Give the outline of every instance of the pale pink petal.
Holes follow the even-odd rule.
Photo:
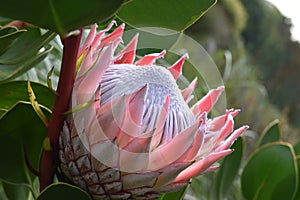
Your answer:
[[[219,133],[217,138],[216,143],[218,143],[222,141],[233,131],[234,127],[234,123],[233,118],[230,112],[227,117],[227,119],[223,127],[221,128],[220,133]]]
[[[153,131],[149,131],[148,133],[143,133],[142,137],[131,137],[131,139],[127,142],[126,146],[122,147],[122,149],[123,149],[130,152],[139,153],[146,153],[148,151],[151,138],[152,134],[153,136]],[[120,145],[119,148],[121,148]],[[130,134],[129,137],[131,136]]]
[[[158,171],[162,174],[158,177],[156,184],[155,185],[155,187],[161,187],[169,184],[175,179],[178,174],[192,164],[192,162],[177,162],[173,164],[172,164],[161,170]]]
[[[113,25],[116,25],[116,22],[114,21],[112,21],[107,27],[106,29],[102,30],[96,35],[97,24],[94,24],[92,27],[86,40],[82,47],[80,49],[78,53],[78,57],[90,46],[94,49],[98,44],[100,40],[101,37],[103,36],[105,32],[109,31]]]
[[[116,22],[117,21],[112,21],[107,27],[106,29],[99,31],[97,35],[96,35],[94,40],[91,45],[93,48],[98,49],[98,47],[100,44],[101,39],[104,34],[110,30],[113,25],[117,25]]]
[[[185,101],[188,102],[190,101],[190,98],[192,94],[192,92],[193,94],[195,87],[196,89],[197,83],[198,78],[196,77],[189,85],[188,87],[181,91],[181,93]]]
[[[225,142],[220,145],[216,150],[217,151],[221,151],[226,149],[230,147],[236,139],[238,137],[245,131],[250,127],[248,126],[243,126],[233,132],[225,141]]]
[[[95,127],[90,126],[89,134],[94,135],[95,135],[94,138],[100,137],[97,141],[102,139],[103,138],[107,140],[112,140],[117,137],[120,131],[120,125],[118,122],[122,121],[125,111],[125,106],[126,98],[125,96],[121,96],[108,103],[104,104],[99,110],[97,114],[97,120],[95,120]],[[117,109],[118,111],[118,115],[113,114]],[[95,131],[93,130],[98,130],[99,128],[100,133],[97,132],[99,131]],[[96,135],[101,134],[103,135],[98,136]],[[95,139],[91,139],[92,141]]]
[[[99,85],[99,81],[107,68],[109,67],[111,58],[112,58],[112,45],[110,45],[102,50],[98,60],[95,64],[95,65],[91,67],[83,77],[76,78],[76,79],[75,91],[79,100],[77,103],[80,104],[84,103],[90,100],[96,91]]]
[[[166,52],[164,49],[162,52],[158,53],[154,53],[146,55],[142,58],[134,63],[136,64],[134,65],[140,66],[147,65],[151,65],[157,60],[155,59],[161,58],[165,56]]]
[[[193,106],[192,110],[195,116],[199,115],[202,112],[209,112],[217,101],[219,97],[224,90],[225,89],[224,86],[221,86],[216,89],[213,89],[209,91],[207,95],[206,95]]]
[[[203,174],[214,171],[220,168],[220,165],[213,165],[211,166],[205,170],[202,174]]]
[[[231,112],[231,114],[233,118],[240,113],[240,109],[234,109],[236,110],[230,109],[234,111]]]
[[[145,95],[147,91],[147,85],[146,85],[132,95],[127,95],[126,97],[125,110],[124,117],[121,121],[117,122],[121,128],[121,132],[117,135],[117,144],[118,144],[120,148],[122,148],[127,145],[129,141],[133,138],[138,137],[143,137],[142,132],[144,127],[142,126],[143,116],[146,104],[145,103]],[[119,115],[119,111],[115,109],[115,115]],[[149,136],[144,136],[147,137]]]
[[[100,49],[111,44],[112,43],[114,43],[117,38],[122,38],[123,33],[125,26],[124,22],[123,24],[122,24],[118,27],[110,34],[102,38],[101,43],[98,47],[98,49]],[[119,43],[115,43],[115,46],[114,44],[113,49],[115,49],[115,48],[118,44]]]
[[[235,117],[239,112],[239,110],[235,110],[231,109],[229,110],[227,110],[225,115],[220,116],[215,118],[210,122],[209,121],[208,127],[208,131],[211,132],[215,132],[220,130],[224,125],[227,120],[229,114],[231,114],[232,117]]]
[[[171,73],[173,76],[175,80],[177,80],[179,76],[180,76],[182,72],[182,68],[185,60],[188,56],[188,54],[184,54],[180,59],[167,69],[171,72]]]
[[[94,39],[96,34],[97,24],[94,24],[92,27],[86,40],[82,47],[80,47],[80,49],[78,53],[78,57],[90,46]]]
[[[193,144],[194,137],[199,124],[195,123],[194,125],[186,129],[182,132],[178,134],[169,142],[160,146],[152,152],[150,152],[150,159],[149,163],[148,170],[154,171],[163,168],[177,160],[182,156],[184,155],[184,153],[190,149],[192,144]]]
[[[167,119],[169,106],[170,102],[170,100],[169,96],[166,96],[166,99],[164,104],[162,108],[158,117],[157,124],[156,124],[154,133],[152,138],[150,147],[150,151],[152,151],[158,146],[161,141],[162,135],[163,137],[163,132],[166,119]]]
[[[114,64],[132,64],[134,62],[136,50],[138,39],[138,35],[140,34],[136,34],[133,38],[123,50],[118,54],[114,60]]]
[[[191,148],[185,153],[185,155],[180,158],[177,162],[184,161],[193,161],[195,158],[197,154],[200,150],[204,140],[205,129],[202,128],[202,125],[200,125],[195,136],[194,141]]]
[[[176,183],[176,182],[180,182],[185,180],[189,180],[190,178],[195,177],[201,174],[211,165],[218,160],[227,155],[231,153],[232,153],[233,150],[229,149],[215,153],[212,153],[203,159],[195,163],[180,173],[173,182]]]

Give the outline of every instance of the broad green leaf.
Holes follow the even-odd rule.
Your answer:
[[[137,29],[134,29],[126,30],[123,35],[123,40],[126,45],[137,33],[138,35],[137,54],[141,56],[143,56],[146,54],[153,53],[157,53],[161,50],[167,50],[171,48],[180,36],[181,34],[180,32],[174,31],[169,30],[161,28],[146,28],[141,30]]]
[[[189,185],[184,187],[183,188],[176,192],[168,193],[162,195],[157,199],[160,200],[183,200],[186,193],[188,189]]]
[[[66,183],[60,182],[58,183],[54,183],[49,186],[43,190],[39,196],[38,196],[37,200],[64,200],[68,199],[77,200],[91,200],[91,199],[87,193],[81,189],[77,187]]]
[[[23,62],[21,62],[15,65],[1,65],[0,78],[0,83],[3,82],[7,82],[21,75],[36,65],[44,59],[51,50],[51,47],[47,47],[47,49],[41,53]]]
[[[5,111],[7,111],[19,101],[25,101],[29,102],[29,98],[27,88],[27,81],[13,81],[15,82],[10,82],[2,84],[0,84],[0,110]],[[50,89],[45,86],[38,83],[31,82],[31,85],[37,97],[37,101],[42,105],[50,109],[52,109],[52,107],[54,103],[55,98],[55,94]],[[0,117],[2,115],[1,111],[0,113]]]
[[[241,177],[242,191],[246,199],[253,200],[272,200],[293,199],[298,186],[297,185],[298,180],[297,167],[297,161],[292,147],[289,143],[279,142],[273,142],[265,145],[258,149],[249,159],[245,167]]]
[[[18,183],[31,184],[31,175],[25,163],[24,153],[24,149],[27,151],[28,159],[31,164],[33,168],[38,169],[39,165],[39,161],[42,145],[43,139],[45,138],[46,128],[33,109],[30,103],[19,102],[8,111],[0,118],[0,157],[1,161],[0,170],[0,178],[9,182],[14,183]],[[47,110],[43,109],[43,111],[49,119],[50,118],[50,114]]]
[[[17,38],[23,33],[27,30],[23,29],[19,30],[15,27],[5,27],[0,29],[0,55],[4,53],[10,46],[15,40]]]
[[[280,141],[281,139],[281,132],[280,127],[279,120],[275,120],[269,124],[265,129],[260,137],[258,141],[258,146],[261,146],[268,143],[273,142]]]
[[[157,27],[170,29],[178,31],[182,31],[188,27],[200,18],[210,7],[216,3],[216,0],[187,0],[183,1],[161,0],[133,0],[125,3],[118,11],[116,15],[123,21],[134,27]]]
[[[63,46],[62,46],[60,38],[57,36],[52,40],[50,41],[49,45],[51,45],[52,49],[42,61],[38,64],[20,76],[18,76],[17,80],[25,80],[25,81],[29,80],[32,82],[38,82],[47,85],[47,76],[50,70],[54,67],[53,74],[52,72],[51,79],[52,85],[55,90],[57,87],[58,80],[59,76],[61,63],[62,59]]]
[[[28,186],[17,184],[12,184],[4,182],[2,182],[3,186],[3,189],[8,199],[13,200],[21,200],[28,199],[28,198],[30,194],[30,188]]]
[[[0,56],[0,62],[3,66],[4,64],[8,65],[17,64],[23,61],[28,59],[37,54],[38,51],[55,37],[54,33],[49,31],[44,34],[41,34],[41,30],[38,28],[29,28],[25,33],[20,36],[14,45],[4,54]]]
[[[211,191],[214,198],[212,199],[226,199],[226,197],[231,188],[233,182],[235,178],[238,173],[243,156],[244,150],[244,140],[241,136],[235,142],[231,148],[235,150],[233,153],[225,157],[223,162],[222,163],[220,168],[217,172],[216,176],[213,190]]]
[[[52,47],[46,44],[55,37],[55,34],[48,31],[47,33],[41,35],[40,29],[34,28],[30,28],[28,31],[21,35],[5,53],[0,56],[0,82],[4,82],[17,77],[27,71],[31,68],[37,64],[46,57],[49,52],[51,51]]]
[[[29,0],[25,1],[19,0],[10,0],[10,3],[2,3],[0,9],[1,16],[13,19],[17,19],[28,22],[37,26],[44,28],[49,29],[58,33],[63,36],[73,30],[78,29],[90,24],[104,21],[113,15],[123,2],[123,0],[90,0],[86,2],[79,0],[66,0],[62,1],[54,0],[43,1]]]
[[[3,200],[8,200],[8,199],[3,188],[3,184],[1,183],[4,182],[0,180],[0,199]]]
[[[300,186],[299,182],[300,178],[300,172],[299,174],[300,170],[300,156],[295,157],[297,158],[298,170],[298,185],[297,192],[294,198],[296,200],[300,199]]]
[[[300,155],[300,140],[296,142],[297,143],[293,145],[295,153],[297,156]]]

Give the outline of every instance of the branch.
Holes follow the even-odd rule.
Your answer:
[[[57,154],[58,142],[59,135],[63,125],[64,117],[63,113],[69,109],[69,104],[73,86],[75,78],[75,74],[77,58],[77,54],[79,49],[82,32],[81,30],[79,35],[72,35],[68,37],[62,38],[62,42],[64,46],[63,51],[62,63],[58,85],[57,90],[57,94],[54,105],[47,132],[45,141],[50,141],[50,148],[43,148],[40,164],[40,174],[39,178],[41,191],[53,182],[54,174],[58,164]]]

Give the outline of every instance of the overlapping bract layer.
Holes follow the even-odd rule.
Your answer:
[[[197,78],[184,90],[179,90],[175,80],[180,76],[182,67],[187,55],[182,56],[177,62],[167,69],[155,64],[156,59],[161,58],[165,55],[165,51],[147,55],[135,62],[135,52],[138,38],[137,34],[128,45],[115,56],[114,52],[122,39],[124,24],[120,25],[110,34],[105,34],[116,22],[112,22],[105,30],[96,33],[96,26],[93,26],[78,55],[78,70],[72,96],[71,106],[73,110],[65,122],[60,138],[59,156],[63,173],[75,184],[88,191],[94,199],[155,199],[159,194],[177,190],[188,184],[189,179],[217,168],[213,165],[216,161],[232,152],[229,148],[236,138],[249,127],[244,126],[234,131],[234,123],[233,118],[238,114],[238,110],[227,110],[224,115],[211,119],[206,118],[208,114],[224,90],[223,86],[212,90],[191,108],[187,105],[197,84]]]

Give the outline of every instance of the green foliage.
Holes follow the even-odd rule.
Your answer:
[[[299,195],[299,158],[297,155],[297,144],[293,147],[290,143],[282,142],[282,135],[278,120],[275,120],[268,125],[258,141],[259,146],[252,154],[247,161],[242,173],[241,182],[243,194],[248,199],[262,199],[266,200],[271,199],[299,199],[294,197]]]
[[[3,189],[7,198],[7,199],[16,200],[21,200],[28,199],[30,195],[30,191],[28,186],[18,184],[14,184],[3,182],[2,183]]]
[[[222,4],[227,11],[231,17],[233,22],[234,22],[234,31],[237,31],[235,32],[240,33],[246,26],[248,17],[244,7],[240,0],[228,0],[226,1],[222,1]]]
[[[31,0],[26,2],[18,0],[11,0],[10,3],[2,3],[0,9],[1,16],[13,19],[18,19],[30,23],[34,25],[54,31],[58,33],[62,36],[64,36],[75,29],[79,29],[87,25],[97,22],[102,22],[106,20],[114,14],[116,10],[120,7],[124,0],[112,0],[108,1],[104,0],[89,0],[88,4],[79,0],[65,1],[56,1],[52,0],[46,1],[39,1]]]
[[[91,200],[90,196],[84,191],[81,189],[77,187],[66,183],[60,182],[56,183],[54,183],[50,185],[44,190],[41,193],[37,198],[37,200],[50,200],[48,199],[63,200],[69,199],[76,200]]]
[[[49,31],[45,34],[41,34],[40,30],[37,28],[29,28],[26,32],[21,35],[11,46],[8,50],[4,47],[4,49],[0,49],[0,51],[6,51],[0,57],[0,65],[1,69],[0,78],[0,82],[6,82],[15,78],[21,75],[28,70],[33,67],[45,58],[52,48],[52,47],[46,44],[54,38],[55,34]],[[45,48],[43,51],[39,51],[44,47]]]
[[[299,142],[298,140],[296,144],[294,144],[294,147],[293,145],[295,152],[296,155],[300,155],[300,139]]]
[[[299,120],[300,114],[299,100],[300,86],[298,83],[298,75],[300,72],[299,67],[300,63],[299,59],[300,47],[299,43],[291,40],[291,36],[290,29],[292,25],[290,19],[288,19],[281,14],[276,7],[266,1],[256,0],[251,1],[245,0],[241,0],[248,14],[248,23],[242,35],[244,39],[246,47],[252,57],[251,61],[256,65],[261,73],[261,81],[265,84],[269,94],[271,102],[281,109],[285,109],[285,111],[288,116],[291,123],[296,126],[300,126]]]
[[[244,195],[246,199],[257,200],[293,199],[294,196],[297,189],[298,179],[298,171],[296,162],[297,162],[292,146],[288,143],[280,142],[275,142],[264,145],[260,148],[251,156],[246,165],[243,171],[241,180],[242,184],[242,190]]]
[[[160,200],[183,200],[184,197],[189,187],[190,186],[186,186],[184,187],[178,191],[177,192],[167,193],[162,195],[157,199]]]
[[[210,7],[216,3],[216,0],[208,0],[200,2],[196,0],[192,0],[178,1],[175,3],[171,0],[132,0],[125,3],[117,13],[118,17],[130,25],[134,27],[157,27],[166,28],[178,31],[182,31],[192,24],[202,16]]]
[[[26,30],[24,29],[19,30],[15,27],[5,27],[0,29],[0,55],[4,53],[12,44],[22,33],[26,32]]]
[[[0,118],[0,156],[2,160],[0,168],[0,178],[4,180],[8,181],[12,183],[23,184],[27,184],[31,185],[33,180],[35,176],[29,172],[25,162],[25,154],[29,155],[28,156],[28,160],[35,169],[38,169],[39,165],[39,159],[43,141],[45,137],[46,128],[43,123],[39,118],[32,108],[31,104],[24,102],[19,102],[16,104]],[[50,113],[46,109],[42,109],[48,118],[50,117]]]
[[[280,129],[279,120],[276,119],[267,126],[261,135],[259,140],[258,141],[258,146],[261,146],[268,143],[273,142],[280,141],[281,139],[281,133]]]
[[[13,107],[17,102],[21,101],[25,101],[29,102],[29,99],[27,89],[27,81],[13,81],[15,82],[10,82],[2,84],[0,84],[0,110],[7,111]],[[32,82],[31,85],[35,93],[38,94],[37,99],[37,101],[48,109],[51,110],[54,102],[55,94],[50,89],[45,86],[38,83],[36,83]]]
[[[235,150],[233,153],[228,156],[224,158],[224,160],[221,164],[221,168],[217,171],[214,182],[215,181],[213,189],[211,192],[212,199],[224,199],[228,198],[229,195],[233,188],[233,182],[237,176],[239,171],[240,167],[243,157],[244,152],[245,144],[244,138],[240,137],[235,142],[231,148]]]

